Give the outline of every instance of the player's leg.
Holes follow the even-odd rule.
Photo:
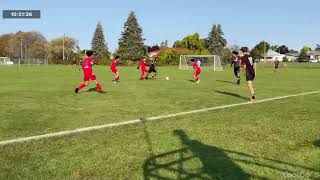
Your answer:
[[[239,86],[240,84],[240,78],[241,80],[240,73],[240,67],[237,67],[236,71],[237,83]]]
[[[251,102],[255,103],[254,102],[256,101],[254,87],[253,86],[253,82],[254,81],[251,80],[247,81],[247,86],[251,96]]]
[[[96,87],[101,94],[103,91],[101,84],[96,80],[96,75],[92,73],[90,79],[94,81],[96,85]]]
[[[87,86],[88,86],[89,81],[83,81],[85,82],[81,84],[75,89],[75,93],[76,93],[80,92],[78,91],[86,87]]]
[[[144,78],[145,72],[142,68],[141,71],[140,81],[141,80],[145,79]]]
[[[119,81],[120,77],[119,72],[117,69],[116,74],[115,81]]]

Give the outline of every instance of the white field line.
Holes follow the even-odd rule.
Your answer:
[[[240,103],[214,107],[201,109],[197,110],[187,111],[173,114],[163,115],[148,118],[138,119],[123,122],[107,124],[82,128],[75,129],[73,130],[63,131],[59,132],[33,136],[19,138],[8,140],[0,141],[0,145],[10,145],[8,144],[27,142],[29,141],[36,140],[53,137],[59,137],[73,134],[91,131],[99,130],[107,128],[123,126],[133,124],[141,123],[145,121],[152,121],[167,118],[186,115],[215,110],[238,106],[253,104],[249,102],[242,102],[244,103]],[[282,96],[271,98],[260,100],[259,99],[256,103],[278,100],[287,98],[300,96],[320,93],[320,91],[311,91],[313,92],[308,92],[297,94],[292,95]]]

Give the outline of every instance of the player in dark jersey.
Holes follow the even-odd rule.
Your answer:
[[[241,60],[239,56],[238,57],[239,53],[237,51],[233,51],[232,53],[232,57],[231,68],[233,65],[234,69],[234,75],[236,76],[237,80],[237,84],[240,85],[240,74]]]
[[[254,103],[256,102],[256,97],[253,85],[253,82],[256,75],[256,63],[253,58],[249,53],[249,49],[246,47],[242,47],[241,49],[242,53],[243,51],[242,64],[244,67],[245,72],[246,76],[247,86],[250,92],[251,96],[251,102]]]
[[[275,67],[274,73],[275,71],[275,76],[278,77],[279,75],[279,68],[280,62],[277,57],[274,62],[274,69]]]
[[[156,65],[156,61],[154,60],[152,60],[148,71],[148,78],[150,74],[153,73],[152,75],[152,79],[156,79],[157,74]]]

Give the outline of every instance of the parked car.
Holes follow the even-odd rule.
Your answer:
[[[320,60],[311,60],[308,62],[316,63],[320,63]]]

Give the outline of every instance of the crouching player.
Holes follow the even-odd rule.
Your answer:
[[[84,77],[84,83],[83,83],[78,87],[75,89],[75,93],[78,93],[79,91],[87,86],[90,80],[93,80],[96,84],[97,90],[98,88],[99,93],[103,93],[102,87],[101,87],[100,83],[97,82],[95,74],[93,72],[92,67],[94,63],[92,55],[93,55],[93,51],[90,50],[86,52],[87,58],[83,61],[82,66],[83,73]]]
[[[191,59],[192,65],[195,70],[193,76],[197,84],[198,83],[200,82],[200,80],[199,76],[201,72],[201,68],[199,66],[195,61],[194,59]]]
[[[142,80],[148,77],[144,75],[149,71],[146,69],[147,62],[146,64],[146,62],[147,58],[145,56],[139,63],[138,67],[136,68],[141,70],[141,73],[140,80]]]
[[[114,60],[113,58],[111,65],[110,64],[110,69],[115,75],[116,73],[116,75],[113,81],[115,82],[119,82],[119,72],[116,67],[117,67],[117,66],[119,62],[119,56],[117,55],[116,55]]]

